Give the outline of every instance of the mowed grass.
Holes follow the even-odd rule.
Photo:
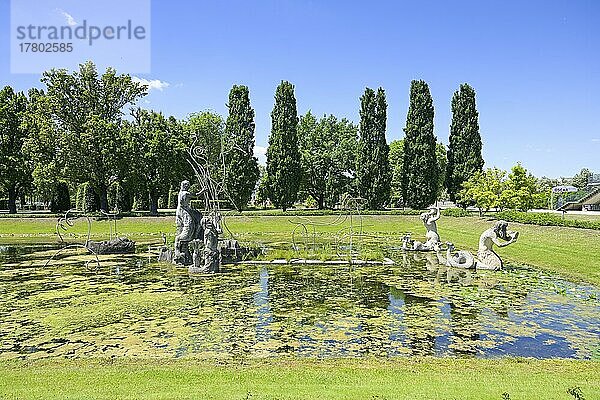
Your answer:
[[[504,392],[513,400],[541,399],[553,400],[574,398],[567,393],[568,389],[579,388],[585,399],[600,399],[600,363],[591,361],[504,359],[495,360],[463,359],[404,358],[389,360],[365,359],[299,360],[275,360],[253,361],[243,365],[237,364],[220,365],[204,361],[122,360],[111,361],[85,360],[56,360],[30,363],[12,362],[0,366],[0,399],[39,399],[58,398],[81,399],[335,399],[491,399],[502,400]]]
[[[600,286],[600,231],[574,228],[528,225],[511,223],[509,228],[520,232],[519,240],[511,245],[497,250],[503,259],[514,263],[531,265],[546,270],[559,273],[566,277],[586,281]],[[292,233],[298,222],[304,222],[310,233],[308,240],[312,240],[313,227],[318,242],[337,236],[341,229],[350,227],[349,219],[343,220],[336,216],[315,216],[311,217],[287,216],[235,216],[225,217],[226,227],[241,241],[268,243],[278,242],[291,249]],[[381,237],[381,243],[400,245],[400,237],[406,232],[413,232],[413,239],[424,240],[424,228],[417,216],[388,215],[369,215],[362,218],[363,232],[376,241]],[[37,218],[33,219],[1,218],[0,223],[0,244],[31,243],[56,243],[55,219]],[[437,224],[442,241],[452,241],[457,248],[476,252],[480,234],[486,229],[493,225],[494,221],[485,218],[469,217],[458,218],[442,217]],[[118,232],[140,243],[160,243],[163,232],[172,244],[175,227],[174,217],[139,217],[122,219],[117,222]],[[84,220],[79,221],[65,233],[65,239],[72,241],[84,241],[88,227]],[[108,239],[109,225],[107,221],[92,221],[92,240]],[[361,221],[354,215],[353,220],[354,230],[358,229]],[[297,241],[303,236],[298,232]]]

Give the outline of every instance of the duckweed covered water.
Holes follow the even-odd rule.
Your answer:
[[[600,358],[600,289],[572,282],[529,268],[510,266],[503,272],[478,272],[450,269],[439,265],[435,255],[391,253],[396,265],[343,266],[325,265],[227,265],[219,275],[190,276],[186,269],[155,262],[151,254],[103,256],[99,269],[84,252],[71,251],[43,268],[45,261],[56,251],[52,247],[0,247],[0,359],[62,357],[166,357],[227,358],[295,356],[306,357],[346,357],[367,356],[388,357],[412,355],[496,357],[501,356]]]

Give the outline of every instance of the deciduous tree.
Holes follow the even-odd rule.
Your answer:
[[[339,120],[333,115],[325,116],[318,121],[310,112],[301,117],[298,128],[303,174],[303,190],[310,194],[316,202],[319,209],[332,208],[338,203],[342,194],[351,191],[352,173],[356,163],[357,135],[357,128],[352,123],[345,119]]]
[[[31,176],[32,166],[24,151],[24,146],[27,136],[27,132],[23,125],[27,106],[27,97],[21,92],[15,92],[10,86],[6,86],[0,92],[0,185],[8,194],[8,203],[9,213],[16,214],[16,200],[21,191],[30,185],[32,180]]]
[[[72,182],[90,182],[97,192],[101,209],[108,209],[107,191],[110,183],[127,169],[130,155],[124,154],[124,139],[120,136],[123,109],[134,104],[138,99],[146,94],[147,86],[132,81],[130,75],[118,75],[114,69],[108,68],[103,75],[99,75],[95,66],[91,61],[80,65],[79,70],[71,73],[64,69],[53,69],[43,73],[42,82],[46,84],[52,123],[57,133],[63,137],[62,144],[66,146],[65,171]]]
[[[134,121],[125,128],[133,154],[134,175],[142,188],[146,190],[149,196],[149,210],[152,215],[156,215],[158,211],[158,201],[160,197],[167,194],[172,183],[177,179],[175,175],[178,169],[173,167],[184,158],[177,145],[177,137],[171,130],[167,119],[159,112],[138,109],[133,113]]]

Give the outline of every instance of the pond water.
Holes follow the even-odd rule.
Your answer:
[[[298,356],[303,357],[377,356],[384,357],[415,355],[482,357],[517,356],[535,357],[600,358],[600,288],[571,282],[530,268],[510,266],[503,272],[475,272],[451,269],[438,265],[435,255],[389,253],[396,265],[245,265],[225,266],[222,273],[215,275],[190,276],[186,269],[156,262],[150,253],[122,256],[103,256],[100,268],[85,253],[67,252],[58,260],[43,266],[56,249],[48,247],[5,247],[0,247],[0,359],[60,357],[184,357],[217,358]]]

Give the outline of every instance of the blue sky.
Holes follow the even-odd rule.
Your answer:
[[[213,1],[153,0],[151,16],[151,74],[134,74],[142,79],[155,80],[155,88],[139,105],[182,118],[193,112],[210,109],[225,115],[228,91],[234,83],[249,86],[256,117],[257,145],[266,148],[275,88],[282,79],[295,84],[299,113],[332,114],[358,122],[359,98],[366,86],[385,88],[388,100],[388,141],[402,138],[408,104],[409,87],[411,79],[423,79],[429,83],[435,105],[435,134],[447,145],[450,120],[450,99],[460,83],[467,82],[476,89],[486,167],[496,166],[506,170],[519,161],[537,176],[572,176],[584,166],[600,173],[600,1],[593,1],[351,1]],[[41,87],[38,74],[10,74],[9,51],[9,1],[0,0],[0,84],[25,90],[32,86]]]

